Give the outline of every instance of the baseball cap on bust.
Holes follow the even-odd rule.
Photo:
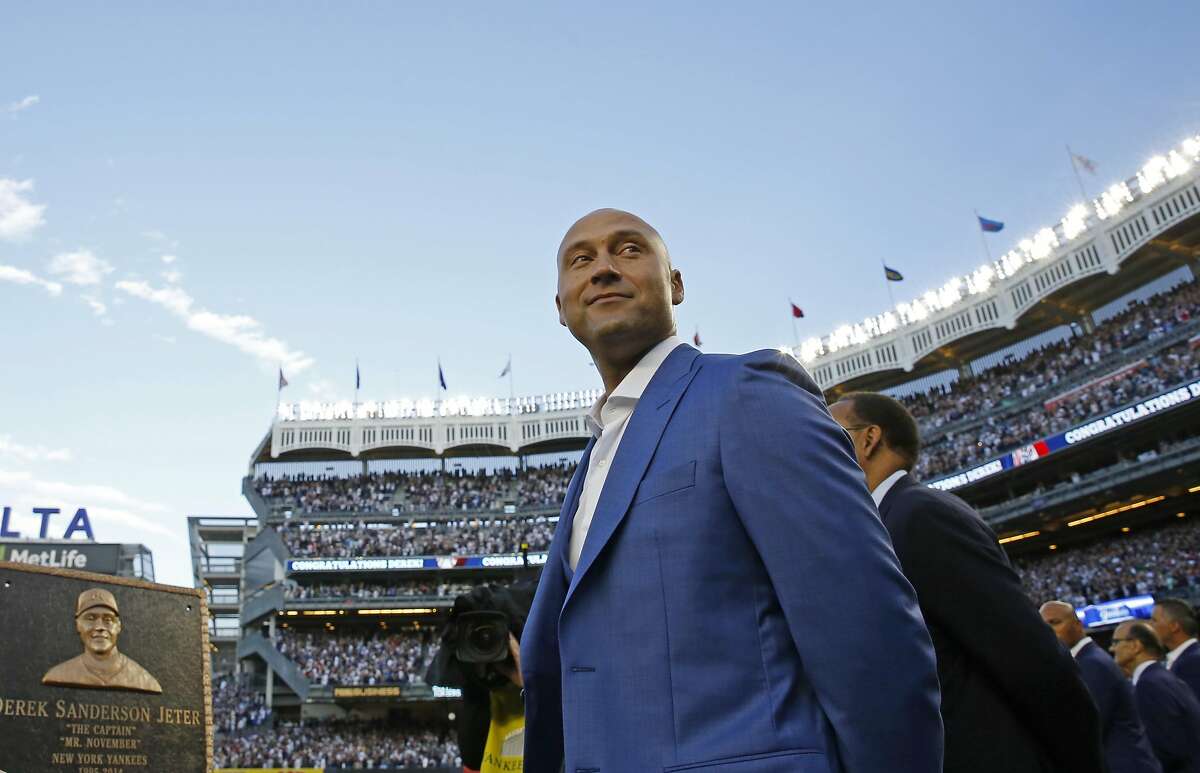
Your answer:
[[[92,607],[101,606],[106,607],[110,609],[119,616],[119,610],[115,598],[109,591],[99,588],[93,588],[83,591],[78,598],[76,608],[76,617]]]

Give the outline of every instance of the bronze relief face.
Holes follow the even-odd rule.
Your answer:
[[[116,599],[108,590],[92,587],[80,594],[76,604],[75,626],[83,646],[83,654],[52,667],[41,679],[44,685],[133,691],[156,694],[162,694],[162,688],[156,679],[133,659],[120,652],[117,645],[123,627]]]

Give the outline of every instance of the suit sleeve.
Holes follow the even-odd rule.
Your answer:
[[[927,507],[905,520],[905,525],[892,534],[907,575],[920,591],[924,612],[946,630],[984,671],[1052,757],[1057,770],[1090,773],[1104,768],[1098,711],[1083,682],[1077,665],[1036,611],[990,530],[969,509],[956,510],[953,505],[930,496]]]
[[[1188,686],[1200,701],[1200,654],[1191,654],[1186,658],[1181,658],[1171,672]],[[1192,652],[1197,652],[1197,646],[1193,644]]]
[[[911,585],[905,580],[844,431],[833,421],[815,384],[795,359],[772,351],[743,358],[721,408],[720,455],[726,486],[736,510],[772,581],[806,674],[831,725],[846,773],[934,773],[941,770],[943,739],[934,651]]]

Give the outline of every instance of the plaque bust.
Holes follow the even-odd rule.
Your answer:
[[[99,588],[90,588],[79,595],[76,606],[75,626],[84,647],[83,654],[52,667],[41,680],[45,685],[123,690],[160,694],[162,689],[158,681],[139,664],[117,650],[117,639],[123,629],[116,600],[109,591]]]

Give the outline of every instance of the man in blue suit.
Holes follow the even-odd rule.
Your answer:
[[[1200,643],[1196,640],[1200,628],[1195,611],[1188,603],[1176,598],[1157,599],[1152,613],[1151,624],[1167,651],[1166,660],[1167,669],[1187,684],[1200,700]]]
[[[520,658],[526,697],[525,773],[676,773],[935,773],[941,770],[942,737],[934,656],[927,631],[844,434],[831,419],[819,389],[793,357],[773,350],[740,356],[703,354],[676,338],[673,308],[684,300],[683,281],[657,231],[631,213],[602,209],[585,216],[568,230],[558,253],[557,305],[561,322],[589,350],[603,380],[606,395],[594,406],[588,423],[594,433],[572,480],[521,642]]]
[[[1164,651],[1153,629],[1142,621],[1129,621],[1118,626],[1114,632],[1111,648],[1117,663],[1133,682],[1137,706],[1149,739],[1165,773],[1200,773],[1200,703],[1187,685],[1160,664]]]
[[[1132,686],[1110,655],[1106,653],[1086,633],[1073,607],[1065,601],[1048,601],[1039,609],[1042,618],[1075,659],[1080,669],[1083,680],[1099,711],[1105,757],[1110,773],[1161,773],[1161,768],[1147,737],[1137,710]]]

